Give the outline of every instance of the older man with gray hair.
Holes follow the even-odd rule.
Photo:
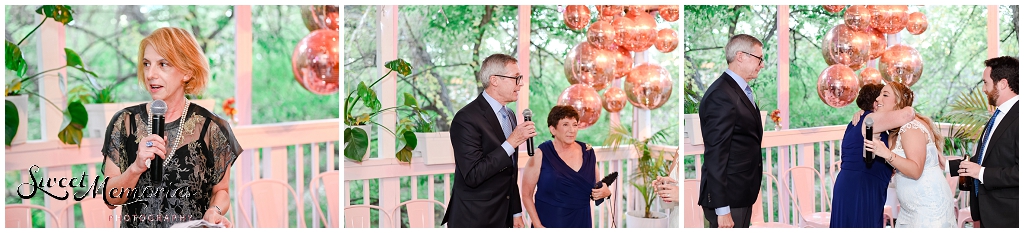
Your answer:
[[[517,101],[520,88],[525,84],[514,57],[503,54],[495,54],[487,57],[483,62],[477,77],[486,89],[476,99],[458,111],[453,120],[450,134],[456,166],[451,198],[442,222],[451,228],[471,227],[476,228],[490,227],[494,228],[523,227],[522,210],[518,185],[518,146],[537,135],[533,121],[518,123],[514,112],[504,105]]]
[[[753,205],[760,190],[762,169],[761,146],[763,132],[759,110],[755,103],[755,96],[749,83],[757,78],[759,72],[764,66],[763,45],[758,39],[746,34],[731,36],[725,48],[728,69],[707,89],[700,103],[699,116],[705,146],[698,204],[703,207],[705,217],[713,228],[749,227]]]

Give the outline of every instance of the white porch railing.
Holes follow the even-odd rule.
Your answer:
[[[379,218],[370,223],[372,227],[408,227],[408,216],[403,217],[399,204],[405,201],[423,199],[439,201],[447,206],[450,197],[455,164],[426,165],[423,157],[414,157],[411,163],[403,163],[394,158],[382,159],[370,159],[360,163],[345,161],[343,197],[342,202],[346,208],[357,205],[372,205],[378,207],[391,217],[391,222],[381,222],[381,215],[378,210],[371,211],[371,215]],[[618,171],[620,176],[611,187],[613,197],[600,206],[592,207],[592,216],[595,228],[625,227],[625,213],[630,210],[643,208],[643,200],[639,193],[627,181],[635,168],[638,156],[631,147],[623,146],[616,150],[604,147],[595,147],[599,169],[598,173],[602,176]],[[432,215],[420,216],[435,227],[442,227],[440,223],[445,210],[436,205]],[[671,159],[671,155],[677,151],[677,147],[659,146],[651,146],[655,153],[663,151],[666,158]],[[521,175],[530,157],[522,151],[519,155],[519,166]],[[418,192],[419,180],[425,180],[427,185],[425,195]],[[655,201],[652,210],[667,212],[660,207],[660,201]],[[524,217],[529,226],[529,217],[524,208]],[[373,198],[377,198],[377,202],[373,204]],[[520,176],[520,187],[522,184],[522,176]]]
[[[838,173],[838,163],[841,159],[841,143],[846,129],[846,125],[820,127],[764,132],[762,143],[764,166],[763,172],[771,174],[778,179],[779,184],[766,185],[769,181],[765,178],[761,187],[763,206],[765,220],[754,220],[754,222],[766,221],[787,223],[795,226],[800,224],[795,212],[796,205],[790,201],[790,195],[795,195],[793,199],[806,200],[814,200],[812,205],[800,205],[800,212],[806,213],[823,212],[831,212],[832,187],[835,178]],[[694,145],[690,143],[684,143],[683,154],[681,160],[686,161],[693,160],[694,162],[684,162],[684,179],[700,179],[704,145]],[[789,177],[784,173],[789,169],[798,166],[804,166],[811,167],[821,173],[821,177],[803,176],[799,173],[794,177]],[[794,181],[800,183],[807,183],[814,184],[813,189],[807,189],[803,192],[790,194],[790,184]],[[947,123],[939,123],[941,135],[948,135],[951,125]],[[826,193],[822,193],[822,184]]]
[[[326,204],[323,189],[311,194],[308,186],[312,178],[321,173],[336,170],[339,160],[338,146],[340,125],[337,119],[320,120],[259,125],[236,126],[231,129],[244,150],[234,163],[230,172],[231,195],[231,208],[225,215],[238,227],[249,227],[238,211],[242,208],[246,209],[250,216],[254,216],[254,206],[234,206],[238,203],[252,203],[251,194],[239,194],[237,188],[253,180],[266,179],[278,180],[288,183],[301,196],[296,204],[285,189],[269,190],[259,190],[259,192],[278,192],[288,199],[282,219],[258,219],[251,222],[282,221],[283,226],[297,227],[296,221],[306,221],[306,226],[323,227],[320,215],[312,205],[311,198],[319,198],[320,202]],[[35,165],[43,168],[35,176],[36,180],[43,178],[81,177],[83,173],[90,178],[87,185],[92,185],[92,179],[99,175],[98,168],[103,159],[101,152],[103,138],[85,138],[80,147],[73,145],[64,145],[57,142],[31,142],[6,148],[5,171],[18,171],[21,182],[30,183],[28,169]],[[57,216],[61,226],[73,227],[75,223],[83,221],[75,216],[74,211],[60,211],[76,203],[72,198],[60,201],[45,195],[43,207],[55,213],[64,213]],[[65,189],[56,187],[46,189],[60,197]],[[313,212],[300,220],[295,211]],[[47,227],[56,226],[51,220],[45,220]],[[111,221],[109,227],[119,226],[120,222]],[[72,169],[78,165],[85,165],[85,170]],[[121,210],[117,209],[109,213],[119,215]],[[238,202],[239,195],[247,199],[243,202]],[[28,199],[23,199],[21,204],[30,204]],[[329,221],[336,221],[337,216],[331,216]],[[44,195],[38,191],[35,195]],[[23,192],[28,193],[27,186]],[[74,190],[66,189],[69,193]]]

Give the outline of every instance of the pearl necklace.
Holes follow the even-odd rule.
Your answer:
[[[182,138],[182,134],[184,126],[183,125],[186,119],[187,113],[190,103],[186,97],[185,99],[185,106],[181,116],[179,118],[179,126],[178,133],[176,137],[175,141],[171,148],[172,151],[166,156],[168,158],[164,160],[164,165],[169,165],[170,157],[174,155],[173,151],[177,148]],[[148,132],[152,135],[152,124],[147,125]],[[152,119],[152,112],[149,112],[150,119]]]

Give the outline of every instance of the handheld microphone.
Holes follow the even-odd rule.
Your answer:
[[[596,183],[594,189],[598,189],[602,187],[602,183],[603,183],[610,186],[617,178],[618,174],[618,172],[613,172],[605,177],[601,180]],[[600,199],[595,201],[595,205],[598,206],[602,203],[603,203],[604,199]]]
[[[869,140],[873,140],[873,119],[871,118],[867,118],[864,120],[865,128],[865,133],[864,137]],[[867,151],[865,148],[864,153],[864,161],[866,165],[867,168],[870,169],[875,158],[875,154],[870,151]]]
[[[529,137],[531,138],[528,138],[526,143],[528,148],[527,152],[530,157],[534,156],[535,152],[535,148],[534,144],[533,137]],[[532,111],[529,109],[525,109],[523,112],[524,122],[527,121],[532,121]]]
[[[167,110],[167,104],[162,100],[155,100],[150,105],[150,112],[152,113],[151,122],[151,133],[163,137],[165,129],[164,128],[165,114]],[[149,171],[151,180],[155,183],[162,183],[163,167],[163,159],[158,155],[152,159]]]

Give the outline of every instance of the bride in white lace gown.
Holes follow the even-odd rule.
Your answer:
[[[894,145],[891,151],[887,149],[881,141],[877,140],[865,142],[866,147],[891,164],[897,171],[894,178],[897,196],[900,204],[900,209],[896,227],[927,228],[939,228],[956,227],[952,194],[944,172],[944,163],[935,142],[942,142],[941,136],[935,135],[930,119],[919,115],[918,118],[903,126],[899,129],[890,145]],[[913,101],[913,93],[904,86],[897,83],[885,86],[876,102],[879,108],[883,106],[901,108],[910,105]]]

